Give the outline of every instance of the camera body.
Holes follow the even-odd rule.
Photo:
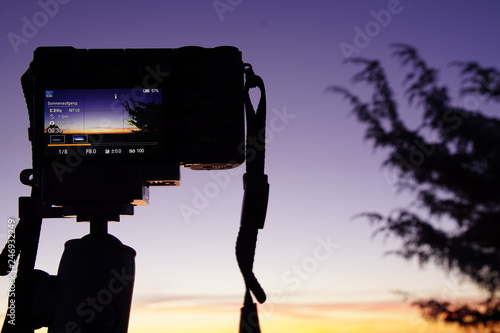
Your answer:
[[[137,201],[137,198],[120,198],[121,187],[154,186],[179,185],[179,167],[201,170],[211,170],[233,168],[244,162],[244,67],[240,51],[236,47],[224,46],[209,48],[189,46],[173,49],[76,49],[72,47],[40,47],[35,50],[33,61],[21,80],[30,116],[29,138],[32,142],[35,179],[42,187],[42,200],[49,204],[57,205],[101,200],[113,196],[118,196],[118,201]],[[147,196],[142,188],[134,197]]]

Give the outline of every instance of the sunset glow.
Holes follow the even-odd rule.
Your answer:
[[[419,315],[417,310],[406,303],[367,303],[365,304],[289,304],[277,306],[271,311],[262,306],[259,311],[261,327],[263,331],[275,333],[328,333],[332,332],[353,333],[399,333],[403,332],[412,333],[426,332],[449,333],[457,333],[457,327],[446,327],[441,324],[424,321]],[[238,304],[212,305],[204,306],[190,306],[149,309],[145,307],[134,307],[131,319],[129,332],[133,333],[137,332],[154,333],[170,331],[174,332],[195,333],[202,327],[204,332],[213,333],[233,333],[239,322],[239,316],[232,311]]]

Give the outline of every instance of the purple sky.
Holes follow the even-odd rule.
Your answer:
[[[274,303],[338,303],[401,300],[392,290],[406,290],[422,296],[439,295],[454,279],[431,267],[421,271],[417,265],[392,256],[383,257],[384,251],[397,247],[397,240],[371,239],[372,228],[364,221],[351,219],[357,213],[374,210],[385,213],[408,202],[410,195],[396,195],[391,175],[379,167],[384,155],[363,141],[364,128],[349,114],[349,106],[340,98],[324,91],[331,84],[344,85],[365,96],[371,93],[362,86],[352,86],[350,81],[357,68],[343,63],[346,53],[382,60],[394,82],[396,95],[402,96],[401,82],[404,72],[391,56],[390,42],[403,42],[415,46],[432,65],[441,69],[440,77],[453,88],[457,88],[457,69],[448,65],[453,60],[479,60],[483,65],[499,67],[500,45],[497,40],[500,3],[495,1],[299,1],[221,1],[232,3],[224,13],[216,9],[213,1],[115,1],[43,0],[39,2],[22,0],[3,4],[0,16],[0,95],[3,124],[1,135],[3,163],[1,176],[0,233],[6,233],[7,218],[17,215],[17,197],[29,194],[29,190],[18,182],[19,171],[31,166],[31,153],[27,136],[28,118],[19,78],[28,67],[37,46],[73,46],[77,48],[167,48],[195,45],[206,47],[229,45],[239,47],[244,57],[265,80],[268,96],[268,146],[266,170],[270,178],[271,192],[266,226],[260,235],[255,265],[256,272],[266,290],[282,292],[285,296]],[[135,215],[110,226],[111,232],[137,251],[137,280],[133,304],[143,305],[153,301],[168,301],[174,297],[221,303],[227,299],[238,304],[243,291],[243,283],[234,258],[234,244],[238,228],[242,196],[241,175],[245,171],[241,168],[230,172],[197,172],[182,169],[182,186],[175,188],[152,188],[150,206],[136,208]],[[88,230],[88,225],[68,220],[46,220],[43,227],[37,267],[55,275],[65,240],[82,237]],[[466,284],[455,288],[460,296],[468,296],[474,289]],[[324,248],[324,256],[316,257],[318,247],[330,242],[337,245]],[[7,282],[0,279],[0,290],[7,292]],[[411,121],[416,115],[409,110],[404,116]]]

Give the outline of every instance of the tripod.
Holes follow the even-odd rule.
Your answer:
[[[39,187],[33,186],[31,196],[19,198],[19,214],[20,220],[0,256],[0,275],[7,275],[14,267],[14,261],[19,257],[17,275],[9,296],[9,307],[1,333],[32,333],[36,329],[48,326],[48,332],[103,332],[123,333],[127,332],[135,274],[135,251],[107,232],[108,221],[118,221],[121,215],[133,215],[133,205],[129,203],[78,204],[61,207],[48,207],[42,202]],[[34,269],[40,234],[42,219],[63,217],[76,214],[78,221],[88,221],[90,225],[90,233],[82,238],[67,241],[56,276]],[[26,170],[21,173],[21,181],[27,185],[33,185],[29,178],[30,170]]]

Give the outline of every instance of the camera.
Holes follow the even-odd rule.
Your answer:
[[[54,205],[91,201],[129,201],[135,204],[147,204],[147,186],[180,185],[180,166],[198,170],[217,170],[237,167],[245,161],[244,78],[244,66],[240,52],[236,47],[222,46],[211,48],[189,46],[169,49],[78,49],[71,47],[40,47],[35,50],[33,61],[21,80],[30,118],[29,136],[33,152],[34,181],[41,186],[43,202]],[[128,188],[138,189],[136,193],[122,194]]]
[[[260,332],[256,306],[250,293],[262,304],[267,297],[252,271],[258,230],[263,228],[267,210],[269,186],[264,170],[265,152],[266,96],[263,80],[253,72],[251,65],[242,62],[240,51],[234,47],[224,46],[215,48],[185,47],[174,49],[77,49],[70,47],[41,47],[36,49],[32,63],[20,79],[29,112],[29,138],[32,144],[33,168],[21,171],[21,183],[31,186],[31,196],[19,198],[19,222],[0,255],[0,276],[9,274],[18,255],[22,257],[17,266],[16,293],[9,293],[9,304],[16,304],[17,322],[8,313],[1,332],[28,332],[47,326],[49,332],[69,331],[127,333],[135,275],[135,251],[108,233],[108,221],[119,221],[121,215],[133,215],[134,206],[149,204],[149,186],[180,185],[180,166],[202,171],[234,168],[246,161],[243,203],[240,227],[236,243],[236,258],[245,282],[245,294],[240,320],[240,330]],[[35,264],[43,218],[74,217],[79,221],[90,221],[90,234],[67,242],[56,276],[34,268]],[[255,111],[248,94],[250,88],[259,88],[261,96]],[[16,239],[23,240],[13,248]]]

